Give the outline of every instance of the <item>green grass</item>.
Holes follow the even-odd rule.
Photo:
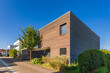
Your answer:
[[[94,71],[94,73],[108,73],[107,67],[105,66],[103,66],[99,68]]]
[[[52,70],[59,71],[54,69],[48,64],[35,64],[37,65],[48,68]]]
[[[79,73],[78,70],[78,69],[74,70],[68,70],[62,71],[65,73]]]
[[[63,72],[66,73],[79,73],[78,70],[78,64],[73,64],[65,66]]]

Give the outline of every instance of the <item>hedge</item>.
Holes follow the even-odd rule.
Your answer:
[[[83,52],[84,53],[79,54],[78,59],[79,73],[89,73],[93,70],[103,65],[104,65],[103,51],[102,53],[100,50],[94,49],[90,49]]]
[[[9,56],[12,57],[16,57],[17,55],[17,50],[15,49],[10,49],[9,52]]]

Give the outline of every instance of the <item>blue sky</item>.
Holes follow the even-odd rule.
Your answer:
[[[27,26],[31,25],[38,29],[39,29],[47,24],[65,13],[69,11],[71,11],[80,19],[95,32],[100,36],[101,42],[101,49],[104,48],[106,48],[110,50],[110,0],[0,0],[0,49],[6,49],[8,45],[12,44],[17,40],[18,36],[18,34],[21,34],[21,32],[19,28],[20,27],[26,28]]]

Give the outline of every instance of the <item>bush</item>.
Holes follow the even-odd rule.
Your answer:
[[[65,65],[62,71],[65,73],[78,73],[78,65],[76,64],[71,64],[69,65]]]
[[[99,50],[102,51],[104,53],[105,65],[106,65],[109,72],[110,72],[110,51],[106,50]]]
[[[89,72],[99,67],[104,65],[104,61],[103,54],[100,50],[94,49],[90,49],[83,52],[84,53],[79,54],[78,58],[79,72],[80,73],[91,73]]]
[[[110,54],[105,54],[106,58],[106,65],[109,72],[110,72]]]
[[[49,63],[51,67],[57,70],[63,69],[64,66],[67,65],[67,58],[65,57],[54,57],[53,59],[52,57]]]
[[[9,56],[12,57],[16,57],[17,55],[17,50],[15,49],[10,49],[9,52]]]
[[[105,54],[110,54],[110,51],[106,50],[99,50],[101,51]]]
[[[31,63],[34,64],[42,64],[43,63],[41,58],[35,58],[31,60]]]
[[[49,63],[50,62],[50,58],[46,57],[45,58],[43,55],[42,60],[44,63]]]

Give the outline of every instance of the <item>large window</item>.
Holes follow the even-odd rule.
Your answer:
[[[66,23],[60,26],[60,34],[63,35],[61,34],[66,34]]]
[[[66,48],[61,48],[60,51],[60,56],[65,56],[66,54]]]

